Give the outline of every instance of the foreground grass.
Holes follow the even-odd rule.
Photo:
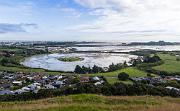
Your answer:
[[[133,67],[129,67],[124,69],[123,69],[111,72],[103,73],[92,74],[88,74],[88,75],[93,76],[104,76],[113,77],[111,76],[117,77],[119,73],[124,72],[125,72],[131,77],[143,77],[147,76],[147,73],[143,71],[136,69],[138,68]]]
[[[176,72],[180,72],[180,61],[178,61],[176,60],[176,56],[175,56],[168,54],[158,54],[160,57],[164,62],[164,64],[161,64],[163,65],[153,67],[153,69],[163,71],[170,72],[171,73]]]
[[[80,94],[78,95],[74,95],[58,97],[34,101],[18,102],[1,102],[0,105],[0,111],[179,111],[180,107],[180,99],[178,98],[173,98],[167,97],[161,98],[163,97],[143,96],[134,96],[130,97],[126,96],[111,96],[109,97],[91,94]]]

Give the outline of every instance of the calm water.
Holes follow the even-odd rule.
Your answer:
[[[121,52],[127,52],[134,51],[142,49],[148,49],[162,51],[180,51],[180,45],[170,45],[168,46],[112,46],[96,47],[73,47],[75,48],[79,51],[106,51]]]
[[[138,57],[134,55],[122,54],[112,54],[96,53],[98,54],[92,53],[86,53],[82,54],[76,53],[71,53],[69,54],[55,54],[43,55],[39,55],[28,58],[23,62],[21,63],[25,66],[33,68],[41,68],[56,71],[74,71],[76,65],[80,65],[81,66],[83,65],[88,67],[89,66],[91,67],[95,65],[103,67],[106,67],[113,63],[115,64],[118,63],[124,63],[122,62],[126,61],[128,62],[131,58],[135,58]],[[95,47],[73,47],[75,48],[79,51],[105,51],[122,52],[126,52],[138,50],[143,49],[148,49],[166,51],[180,51],[180,45],[174,45],[172,46],[113,46]],[[57,59],[61,57],[77,57],[84,58],[84,60],[83,61],[67,62],[60,61]]]
[[[122,54],[105,54],[97,53],[99,54],[91,53],[82,54],[76,53],[72,53],[68,54],[57,54],[41,55],[33,56],[29,58],[28,58],[23,62],[21,63],[25,66],[33,68],[41,68],[56,71],[74,71],[76,65],[80,65],[81,67],[83,65],[88,67],[89,65],[91,67],[95,65],[103,67],[106,67],[113,63],[115,64],[118,63],[123,63],[125,61],[129,62],[128,61],[133,58],[134,58],[138,57],[134,55]],[[85,59],[83,61],[67,62],[60,61],[57,59],[61,57],[80,57]]]

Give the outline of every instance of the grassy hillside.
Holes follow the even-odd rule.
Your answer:
[[[163,61],[164,59],[164,64],[163,64],[159,66],[153,67],[153,69],[162,71],[171,72],[180,72],[180,61],[178,61],[176,60],[176,56],[175,56],[168,54],[159,54],[160,57]]]
[[[120,81],[117,77],[106,77],[106,81],[107,80],[109,84],[113,84],[117,82],[121,82],[125,84],[133,84],[133,82],[129,80],[124,81]]]
[[[142,96],[134,96],[130,97],[124,96],[123,97],[117,96],[113,96],[107,97],[98,95],[88,94],[80,94],[78,95],[74,95],[58,97],[34,101],[18,102],[12,102],[0,103],[0,111],[179,111],[180,107],[180,99],[178,98],[172,98],[166,97],[162,98],[162,97]]]
[[[124,72],[125,72],[131,77],[143,77],[147,76],[147,73],[138,69],[134,67],[129,67],[127,68],[111,72],[104,73],[90,74],[85,75],[88,76],[102,76],[106,77],[106,78],[108,82],[108,83],[113,84],[116,82],[122,82],[126,84],[132,84],[132,81],[129,80],[125,81],[119,81],[118,77],[117,77],[119,73]]]
[[[6,71],[19,72],[28,72],[26,73],[33,72],[39,73],[50,74],[63,74],[59,72],[50,71],[47,71],[43,69],[40,69],[36,68],[38,69],[34,68],[28,68],[21,66],[4,66],[0,65],[0,71]]]
[[[147,73],[143,71],[141,71],[133,67],[129,67],[124,69],[111,72],[103,73],[93,74],[89,74],[87,75],[94,76],[116,76],[117,77],[119,73],[123,72],[127,72],[125,73],[129,74],[130,77],[143,77],[147,75]]]

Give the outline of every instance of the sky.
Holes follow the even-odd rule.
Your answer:
[[[156,41],[160,40],[171,41],[176,41],[180,42],[180,0],[0,0],[0,40],[13,40],[54,41],[118,41],[122,42],[139,41]]]

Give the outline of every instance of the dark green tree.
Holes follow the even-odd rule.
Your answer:
[[[127,73],[123,72],[119,74],[118,75],[118,79],[124,81],[128,79],[129,79],[129,75]]]
[[[93,74],[94,73],[98,73],[99,71],[99,70],[98,66],[94,65],[92,69]]]
[[[82,68],[78,65],[76,65],[76,67],[74,71],[76,73],[81,74],[82,72]]]

